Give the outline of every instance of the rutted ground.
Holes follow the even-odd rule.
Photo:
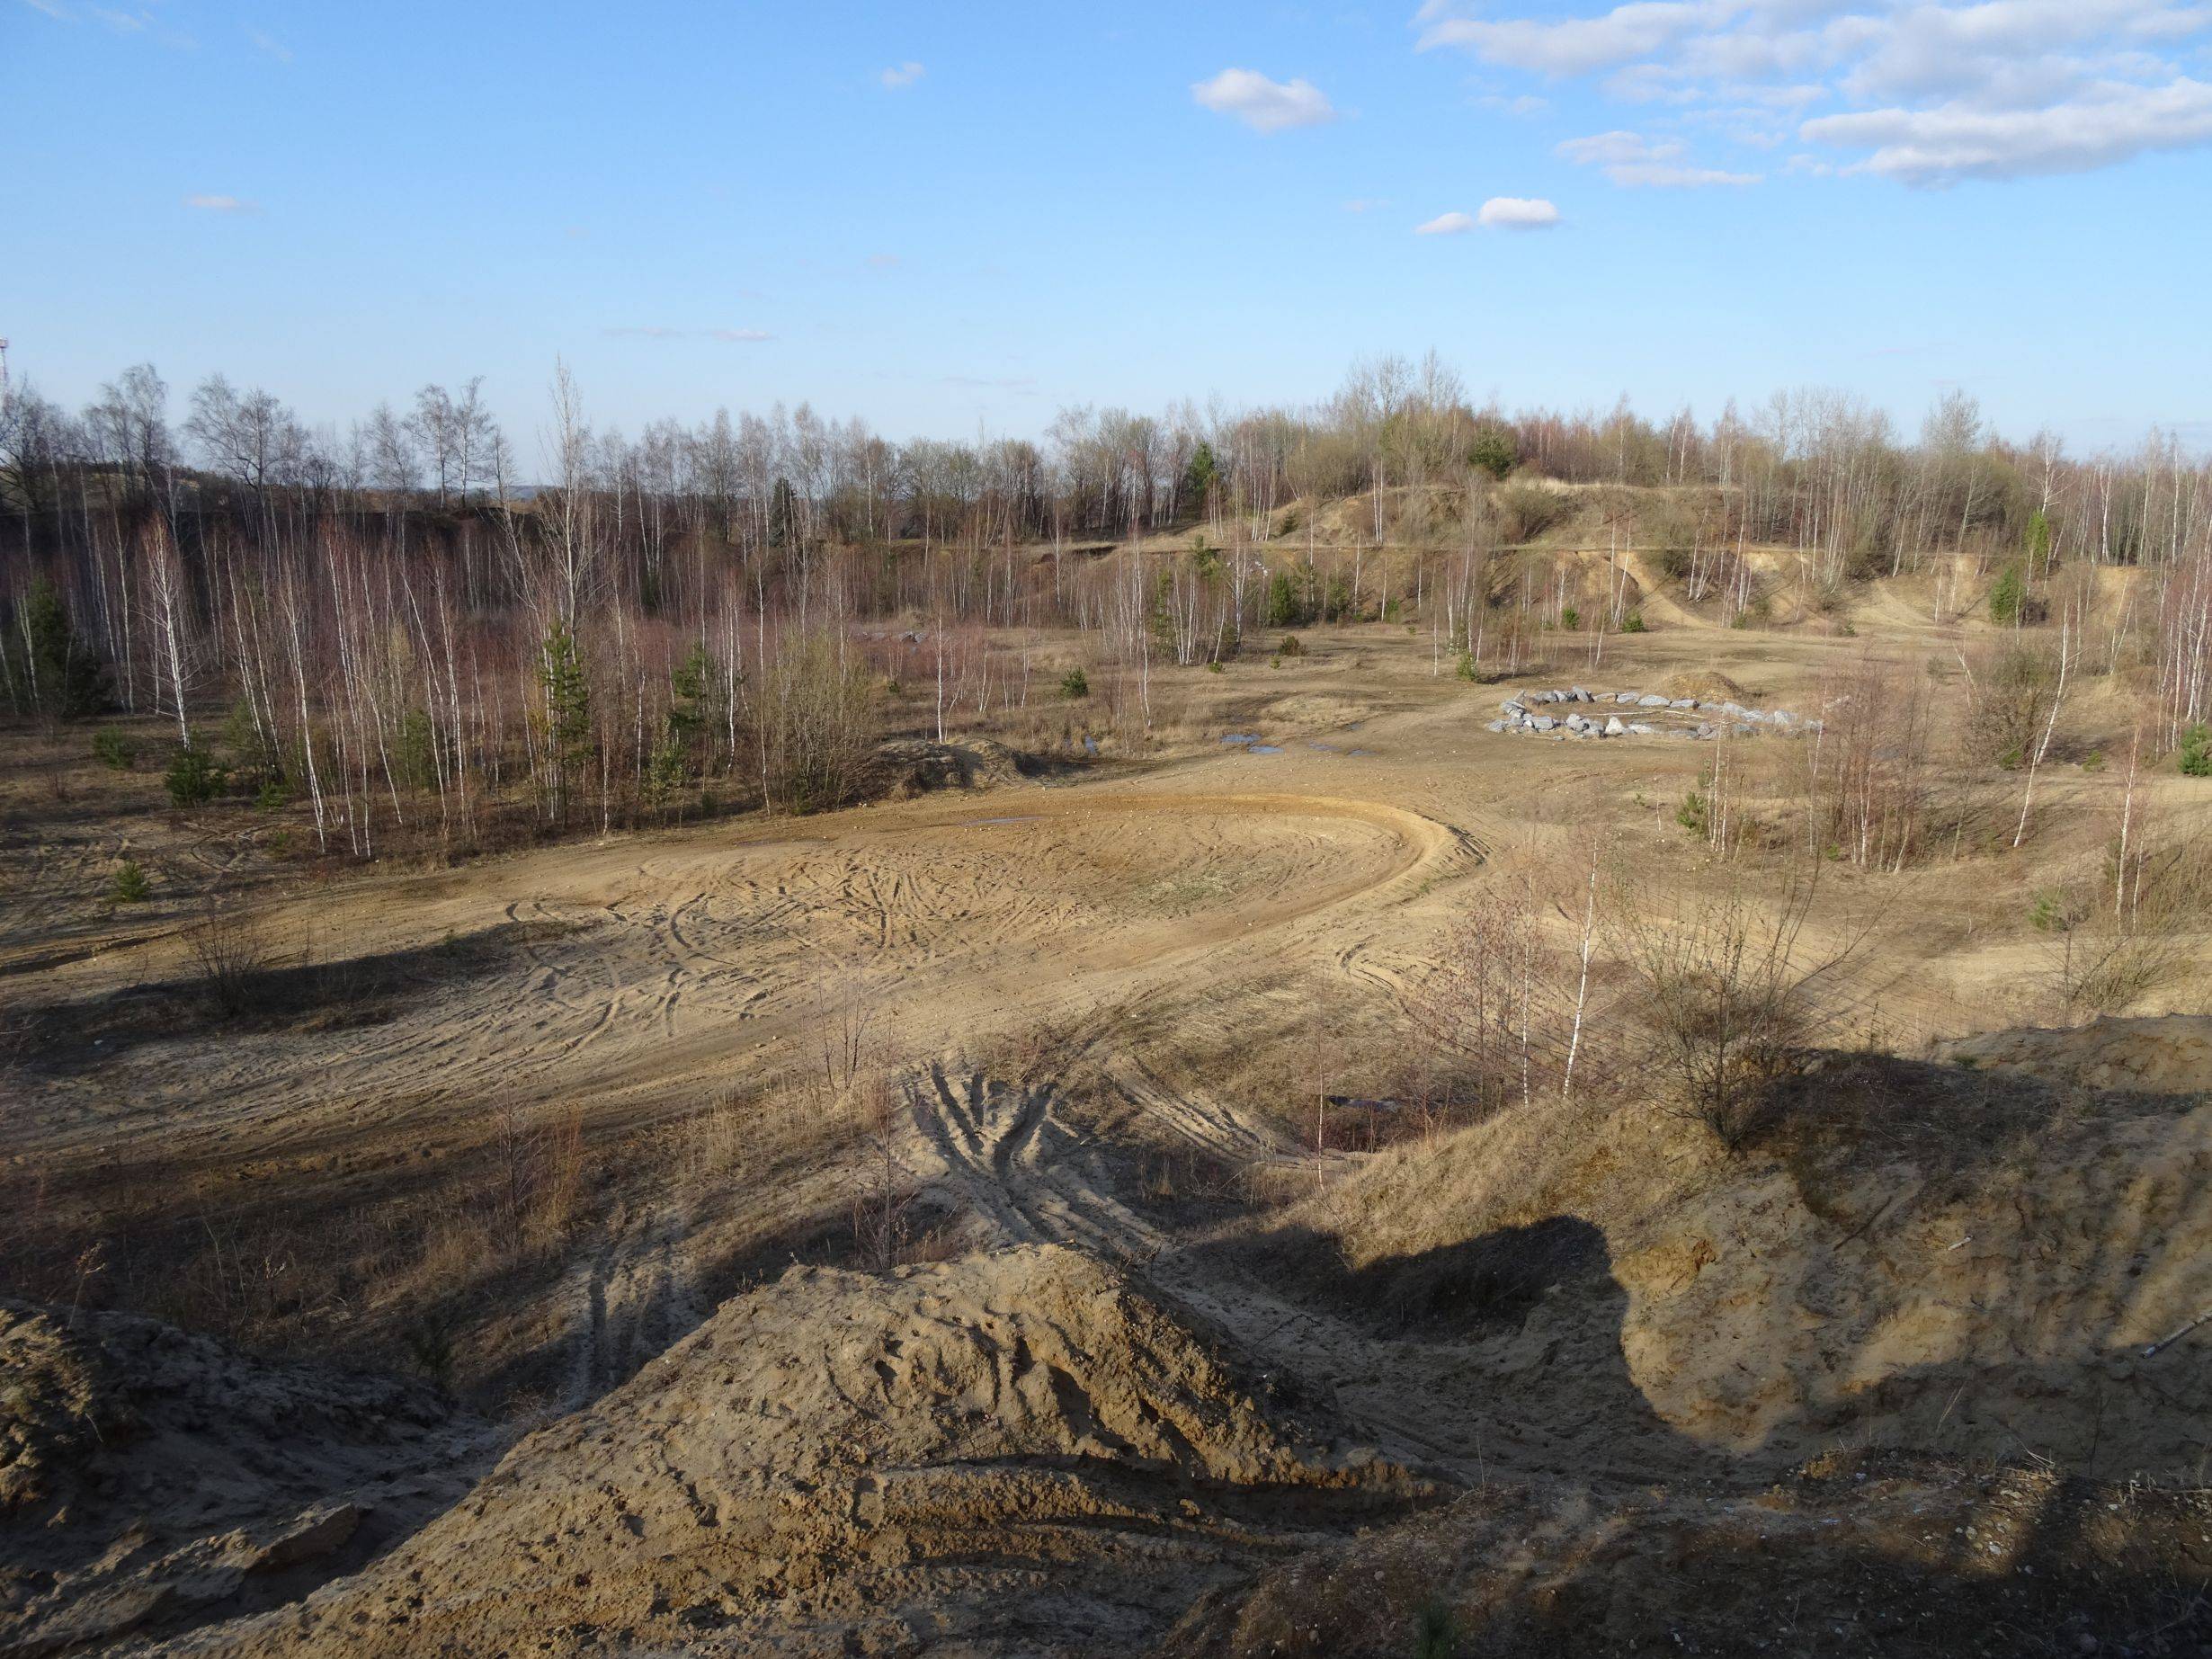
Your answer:
[[[1765,1522],[1815,1554],[1863,1491],[1879,1501],[1814,1574],[1826,1617],[1896,1561],[1935,1608],[1965,1567],[1906,1536],[2029,1502],[1975,1485],[1993,1464],[2060,1464],[2001,1558],[2049,1571],[2096,1629],[2195,1634],[2202,1610],[2132,1623],[2131,1601],[2191,1583],[2193,1512],[2131,1508],[2091,1528],[2092,1481],[2181,1480],[2208,1454],[2201,1333],[2144,1355],[2212,1301],[2211,1145],[2199,1022],[1962,1044],[1977,1068],[1903,1065],[1832,1077],[1784,1144],[1732,1163],[1667,1119],[1585,1119],[1534,1103],[1466,1132],[1370,1156],[1317,1152],[1290,1125],[1182,1062],[1265,1041],[1343,1045],[1343,1009],[1401,1034],[1442,923],[1510,836],[1522,857],[1584,856],[1592,815],[1693,775],[1696,755],[1597,744],[1570,759],[1481,731],[1490,698],[1421,706],[1204,754],[1128,784],[1012,788],[738,830],[724,825],[370,879],[266,906],[271,936],[438,971],[371,1024],[162,1037],[19,1065],[7,1117],[20,1155],[80,1175],[133,1170],[332,1203],[485,1145],[499,1115],[576,1112],[595,1137],[669,1123],[736,1086],[755,1101],[810,1070],[845,1010],[873,1010],[869,1045],[891,1066],[890,1150],[943,1261],[879,1273],[762,1262],[735,1298],[707,1290],[710,1236],[777,1237],[848,1200],[852,1159],[733,1168],[718,1191],[669,1193],[633,1182],[535,1313],[561,1362],[532,1433],[481,1423],[421,1389],[258,1363],[132,1322],[12,1312],[6,1331],[31,1382],[0,1419],[25,1482],[0,1527],[36,1527],[40,1556],[0,1584],[0,1637],[43,1652],[130,1635],[195,1653],[577,1652],[1076,1654],[1102,1652],[1404,1653],[1416,1605],[1445,1590],[1485,1613],[1501,1651],[1539,1653],[1592,1628],[1623,1648],[1649,1637],[1604,1592],[1698,1551],[1754,1554]],[[181,941],[94,939],[22,979],[50,1007],[123,1009],[134,984],[182,974]],[[95,1407],[103,1353],[165,1354],[232,1391],[180,1413]],[[229,1457],[258,1474],[204,1513],[138,1490],[138,1474]],[[1665,1614],[1720,1652],[1757,1650],[1756,1609],[1673,1601]],[[1152,1191],[1148,1162],[1182,1160],[1235,1193],[1206,1205]],[[2013,959],[1970,939],[1944,971],[1985,986]],[[1958,1012],[1951,984],[1924,974],[1908,1004],[1931,1025]],[[325,1434],[328,1462],[272,1474],[302,1432]],[[312,1427],[329,1399],[355,1402],[339,1433]],[[1959,1636],[1931,1614],[1927,1653]]]

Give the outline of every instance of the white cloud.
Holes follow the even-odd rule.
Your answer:
[[[23,0],[31,8],[58,21],[75,22],[73,15],[53,0]]]
[[[1232,67],[1191,87],[1195,102],[1210,111],[1233,116],[1262,133],[1326,123],[1338,117],[1327,96],[1303,77],[1279,83],[1255,71]]]
[[[1549,200],[1495,197],[1485,201],[1478,212],[1477,219],[1484,227],[1522,231],[1549,228],[1560,223],[1560,213]]]
[[[1556,154],[1579,165],[1601,166],[1610,182],[1620,187],[1684,188],[1715,185],[1742,185],[1758,182],[1760,175],[1690,165],[1684,160],[1688,147],[1678,139],[1654,140],[1637,132],[1619,129],[1565,141],[1556,147]]]
[[[2069,172],[2115,165],[2146,151],[2212,145],[2206,62],[2212,61],[2212,6],[2204,0],[1632,0],[1580,16],[1511,17],[1471,9],[1479,0],[1430,0],[1415,21],[1421,49],[1459,49],[1491,65],[1547,79],[1592,77],[1604,98],[1672,110],[1660,126],[1699,121],[1720,137],[1751,147],[1770,147],[1788,131],[1779,116],[1821,104],[1829,111],[1797,129],[1804,142],[1860,155],[1847,167],[1918,184]],[[1577,156],[1626,185],[1745,184],[1756,173],[1691,163],[1672,140],[1653,140],[1644,156]],[[1785,170],[1816,177],[1819,168],[1793,160]]]
[[[1722,4],[1685,3],[1681,0],[1635,0],[1598,16],[1552,22],[1432,16],[1418,42],[1422,50],[1448,46],[1467,49],[1490,63],[1556,76],[1584,74],[1646,57],[1712,20],[1725,10]]]
[[[245,31],[247,38],[255,48],[280,61],[288,63],[293,60],[293,52],[281,41],[263,31],[249,27]]]
[[[2146,151],[2183,148],[2212,143],[2212,85],[2181,76],[2163,87],[2110,87],[2040,109],[1987,111],[1955,102],[1928,110],[1891,108],[1820,117],[1804,123],[1799,133],[1806,141],[1837,148],[1871,152],[1855,168],[1919,185],[2087,171],[2124,161]]]
[[[262,211],[259,205],[227,194],[190,194],[183,198],[184,206],[200,210],[230,215],[253,214]]]
[[[882,85],[887,89],[897,90],[912,86],[923,77],[926,72],[924,65],[910,60],[895,67],[884,69],[879,77]]]
[[[1416,236],[1460,235],[1482,228],[1526,231],[1553,227],[1561,221],[1556,206],[1548,200],[1503,197],[1494,197],[1484,202],[1476,214],[1470,215],[1463,211],[1449,211],[1414,227]]]

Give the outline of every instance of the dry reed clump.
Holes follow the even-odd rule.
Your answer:
[[[680,1120],[673,1129],[672,1162],[682,1181],[694,1188],[717,1184],[741,1174],[746,1169],[754,1137],[749,1126],[754,1116],[751,1102],[738,1093],[723,1095]]]

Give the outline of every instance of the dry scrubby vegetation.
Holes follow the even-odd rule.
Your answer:
[[[1573,1372],[1583,1439],[1521,1449],[1549,1474],[1614,1457],[1616,1427],[1671,1480],[1693,1466],[1655,1403],[1740,1437],[1810,1428],[1686,1355],[1711,1332],[1833,1383],[1849,1354],[1915,1353],[1952,1404],[2045,1337],[2044,1308],[1956,1353],[1855,1283],[1784,1284],[1774,1262],[1902,1283],[1947,1272],[1976,1318],[2121,1210],[2186,1236],[2185,1200],[2123,1164],[2177,1123],[2168,1088],[2044,1087],[1929,1058],[1966,1029],[2183,1006],[2201,986],[2212,872],[2197,780],[2212,769],[2212,475],[2168,442],[2087,461],[1993,441],[1955,398],[1908,444],[1845,398],[1799,396],[1708,424],[1476,410],[1439,366],[1377,363],[1307,411],[1064,414],[1045,443],[894,444],[800,410],[621,435],[591,430],[564,375],[532,489],[473,388],[314,435],[268,397],[210,382],[174,431],[152,371],[134,369],[78,418],[22,396],[0,425],[0,636],[13,870],[69,834],[102,850],[66,923],[16,931],[0,1057],[65,1148],[0,1167],[0,1288],[70,1309],[132,1308],[263,1348],[409,1369],[517,1419],[600,1398],[718,1301],[800,1262],[864,1270],[831,1286],[841,1307],[987,1244],[1071,1238],[1184,1275],[1280,1376],[1387,1393],[1378,1423],[1511,1412]],[[1271,745],[1223,764],[1342,767],[1301,788],[1362,798],[1389,825],[1332,819],[1278,843],[1220,815],[1164,865],[1145,861],[1155,822],[887,807],[798,829],[792,861],[735,890],[681,864],[701,838],[664,834],[526,852],[482,874],[504,901],[604,852],[560,904],[448,932],[406,918],[374,952],[318,923],[391,881],[397,908],[469,896],[468,873],[406,864],[751,810],[789,816],[1097,760],[1110,815],[1116,760],[1188,759],[1258,722],[1335,745]],[[1479,1491],[1437,1532],[1378,1537],[1391,1605],[1334,1569],[1266,1585],[1245,1621],[1193,1604],[1190,1651],[1459,1651],[1468,1608],[1502,1596],[1451,1529],[1510,1546],[1556,1496],[1493,1488],[1478,1440]],[[1643,684],[1678,696],[1782,702],[1815,723],[1802,736],[1462,754],[1506,677]],[[257,1053],[391,1023],[403,1061],[327,1085],[404,1118],[394,1146],[278,1072],[279,1127],[218,1110]],[[1032,1003],[1033,986],[1173,959],[1189,930],[1219,946],[1177,972]],[[1951,1253],[1985,1187],[2019,1242],[1994,1267]],[[1357,925],[1265,930],[1360,869]],[[2091,1305],[2156,1253],[2131,1236],[2083,1271]],[[520,1002],[459,1039],[422,1010],[470,1010],[495,980]],[[69,977],[80,950],[144,950],[158,975]],[[602,1340],[625,1294],[664,1310],[627,1351]],[[102,1092],[166,1066],[159,1122]],[[1877,1411],[1850,1383],[1817,1444],[1840,1445]],[[423,1089],[449,1047],[492,1046],[497,1064]],[[2072,1370],[2001,1396],[2064,1417]],[[1801,1312],[1833,1300],[1865,1326],[1829,1345]],[[705,1032],[716,1048],[649,1079],[649,1059]],[[1625,1285],[1650,1321],[1629,1386]],[[759,852],[745,832],[705,838],[732,870]],[[2140,1628],[2196,1615],[2163,1583]],[[587,1047],[607,1027],[647,1033],[610,1063]],[[1011,966],[972,953],[1030,933]],[[1235,809],[1311,817],[1309,798]],[[915,887],[967,879],[932,910]]]
[[[299,816],[298,841],[317,852],[472,847],[577,825],[603,829],[754,806],[803,813],[851,799],[878,735],[997,729],[1040,748],[1104,737],[1139,749],[1157,726],[1153,670],[1249,656],[1262,632],[1364,619],[1401,620],[1429,635],[1436,666],[1482,679],[1530,667],[1541,650],[1601,664],[1609,637],[1646,629],[1646,581],[1727,623],[1832,617],[1854,580],[1920,581],[1936,620],[1976,609],[2031,638],[2061,629],[2064,667],[2142,682],[2143,744],[2163,756],[2212,716],[2212,494],[2204,467],[2157,437],[2132,456],[2071,459],[2047,437],[2020,449],[1989,436],[1968,401],[1947,398],[1907,445],[1878,414],[1833,394],[1779,396],[1753,416],[1516,414],[1474,407],[1435,359],[1363,365],[1322,406],[1237,413],[1064,411],[1044,442],[895,443],[807,409],[651,425],[635,440],[592,426],[565,371],[555,382],[543,460],[524,468],[479,393],[425,387],[406,415],[381,406],[343,435],[308,431],[272,395],[210,379],[173,425],[165,383],[140,364],[75,417],[26,389],[0,415],[6,708],[18,718],[60,722],[113,709],[147,718],[143,755],[103,748],[109,764],[157,766],[180,807],[238,798]],[[2052,648],[2038,642],[1976,679],[1976,744],[2011,763],[2034,755]],[[1845,783],[1838,839],[1862,860],[1898,857],[1926,824],[1862,777]],[[2118,607],[2094,602],[2108,572],[2136,576]]]

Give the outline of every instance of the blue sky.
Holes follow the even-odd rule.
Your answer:
[[[1307,401],[1362,354],[1439,349],[1475,390],[1518,405],[1752,406],[1779,387],[1842,386],[1894,411],[1908,432],[1940,392],[1962,385],[2010,434],[2052,424],[2080,450],[2132,442],[2154,422],[2212,443],[2212,11],[2185,0],[1999,0],[1976,6],[1823,0],[1644,0],[1627,5],[879,5],[263,4],[0,0],[0,322],[16,373],[72,406],[128,363],[150,359],[182,394],[210,370],[271,388],[317,423],[475,375],[519,434],[534,426],[556,353],[570,362],[594,419],[620,425],[808,398],[825,415],[862,414],[887,435],[1039,434],[1063,402]]]

